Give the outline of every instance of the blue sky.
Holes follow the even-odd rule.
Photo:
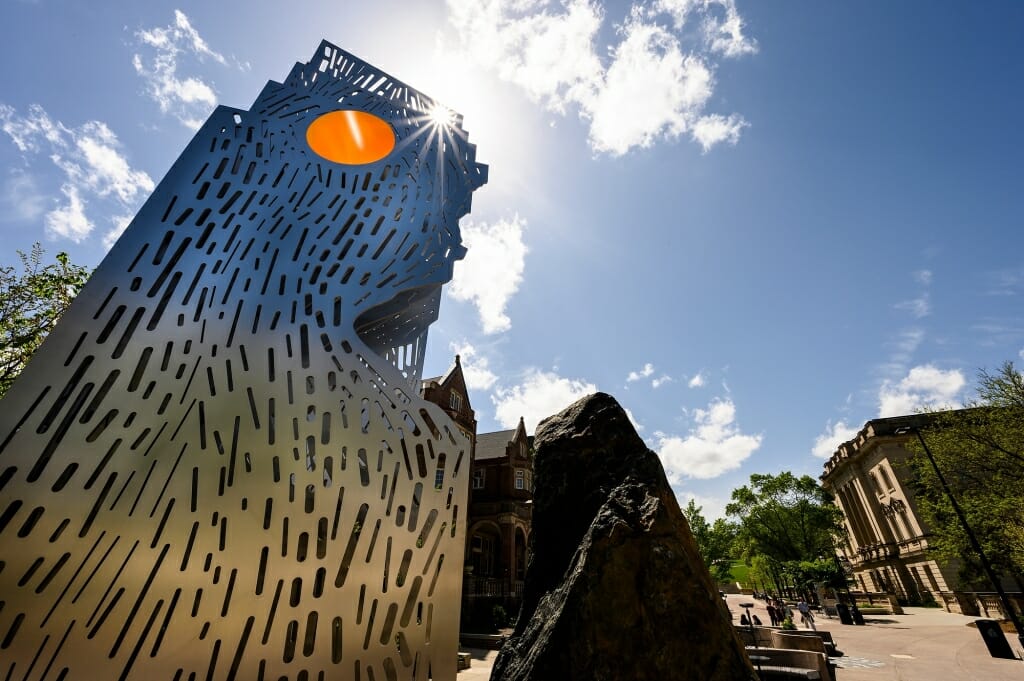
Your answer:
[[[650,0],[646,2],[452,0],[420,3],[110,2],[9,0],[0,11],[0,79],[0,262],[11,263],[35,241],[94,266],[217,102],[247,108],[267,80],[280,80],[325,38],[457,109],[491,174],[462,227],[469,254],[458,266],[430,338],[426,374],[442,373],[458,350],[468,372],[481,432],[536,421],[595,388],[611,393],[629,410],[649,445],[661,454],[680,498],[695,497],[714,516],[751,472],[793,471],[817,475],[836,443],[852,436],[867,419],[969,400],[978,369],[1021,358],[1024,347],[1024,256],[1021,251],[1024,55],[1020,44],[1024,5],[1014,2],[756,2],[748,0]]]

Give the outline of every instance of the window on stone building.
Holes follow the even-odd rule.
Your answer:
[[[472,479],[472,489],[483,489],[485,485],[485,470],[481,468],[477,468],[473,470]]]
[[[888,473],[884,464],[881,464],[877,467],[883,483],[886,489],[890,490],[894,489],[894,485]]]
[[[917,533],[910,521],[910,519],[907,513],[905,503],[899,508],[898,516],[905,530],[908,539],[911,539],[917,536]]]
[[[520,490],[526,489],[526,474],[525,470],[521,469],[515,469],[515,489]]]
[[[930,565],[926,564],[922,567],[931,587],[931,591],[934,593],[940,593],[941,590]]]
[[[483,577],[489,577],[493,576],[495,564],[495,542],[491,536],[480,534],[476,534],[471,538],[470,559],[470,563],[473,567],[473,571],[476,576]]]
[[[453,390],[450,394],[450,408],[455,411],[461,410],[462,402],[462,398],[460,394]]]
[[[900,519],[896,513],[892,513],[889,517],[890,526],[894,533],[895,537],[898,542],[903,542],[907,537],[905,534],[901,525]]]

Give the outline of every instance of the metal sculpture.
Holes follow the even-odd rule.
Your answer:
[[[471,444],[439,409],[421,400],[417,392],[428,325],[437,317],[440,289],[463,254],[457,222],[486,176],[455,115],[437,116],[434,101],[325,41],[310,62],[296,64],[284,84],[269,82],[249,111],[218,107],[137,215],[4,401],[0,410],[0,677],[12,679],[427,679],[454,679]]]

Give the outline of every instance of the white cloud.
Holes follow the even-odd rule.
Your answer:
[[[675,379],[668,375],[663,375],[657,378],[651,380],[651,384],[653,388],[657,389],[666,384],[671,382]]]
[[[595,151],[621,155],[634,147],[649,148],[660,138],[672,140],[687,130],[696,112],[702,109],[714,89],[712,72],[703,59],[695,55],[684,55],[678,39],[667,30],[655,24],[648,24],[634,16],[624,27],[622,41],[612,50],[612,61],[605,74],[603,86],[598,89],[595,97],[582,103],[591,122],[589,142]]]
[[[706,382],[706,377],[703,371],[696,373],[689,381],[687,386],[690,388],[696,388],[703,387]]]
[[[932,408],[957,407],[959,400],[959,396],[967,381],[960,370],[942,370],[930,364],[912,367],[905,377],[898,382],[884,381],[879,391],[879,417],[886,417],[911,414],[923,409]]]
[[[563,12],[549,12],[546,0],[521,2],[504,0],[447,0],[449,22],[454,27],[460,47],[472,61],[497,72],[498,76],[523,88],[531,99],[541,102],[552,111],[564,113],[567,105],[587,99],[598,86],[603,69],[593,46],[604,19],[600,4],[586,0],[568,0],[563,6]]]
[[[132,205],[140,195],[152,191],[154,183],[147,173],[132,169],[127,160],[121,153],[118,139],[106,124],[98,121],[89,121],[75,131],[70,131],[73,143],[71,149],[64,156],[57,150],[50,158],[65,172],[70,180],[80,187],[85,187],[100,196],[114,195],[123,205]]]
[[[614,30],[615,44],[600,44],[606,9],[596,0],[564,0],[559,7],[549,0],[448,0],[449,20],[456,33],[455,46],[468,59],[498,73],[499,77],[520,87],[532,100],[561,115],[574,108],[589,125],[589,143],[595,151],[616,156],[688,133],[705,151],[721,141],[735,144],[746,123],[740,116],[703,113],[714,89],[714,59],[716,55],[737,56],[756,51],[756,44],[742,35],[743,23],[732,0],[702,0],[698,2],[660,2],[648,10],[635,4]],[[684,18],[692,13],[701,19],[703,40],[690,48],[683,45],[690,33],[683,30]],[[663,13],[676,20],[674,29],[658,21]]]
[[[0,103],[0,127],[24,155],[45,154],[65,176],[60,190],[64,198],[60,205],[46,213],[44,220],[47,233],[53,237],[65,238],[80,242],[89,236],[95,226],[84,210],[91,201],[110,202],[121,212],[134,211],[154,187],[154,182],[146,172],[132,168],[116,135],[106,124],[100,121],[89,121],[75,129],[54,119],[39,105],[31,105],[27,115],[22,116],[12,107]]]
[[[652,375],[654,371],[654,366],[650,363],[645,363],[644,367],[639,371],[631,371],[626,378],[627,382],[635,382]]]
[[[66,184],[61,187],[62,192],[67,200],[66,204],[48,212],[45,217],[46,231],[52,236],[66,238],[78,243],[84,240],[92,231],[93,224],[84,213],[85,205],[80,196],[78,186],[71,184]]]
[[[517,214],[510,220],[504,220],[491,224],[464,221],[461,227],[462,239],[468,251],[465,259],[456,263],[452,282],[447,291],[455,300],[471,302],[477,307],[484,333],[491,334],[508,330],[512,323],[506,312],[506,306],[522,282],[527,249],[523,241],[523,231],[527,222]]]
[[[723,142],[734,145],[738,142],[742,129],[750,125],[740,116],[735,114],[725,117],[719,114],[712,114],[700,117],[694,124],[692,133],[694,140],[701,144],[703,152],[707,153],[716,144]]]
[[[852,439],[859,432],[858,428],[849,426],[843,419],[833,423],[826,424],[825,431],[816,438],[812,450],[814,456],[824,459],[829,459],[836,450],[839,445]]]
[[[118,215],[111,218],[112,227],[104,234],[103,239],[104,246],[109,250],[129,225],[134,216],[130,215]]]
[[[536,369],[531,369],[520,384],[507,388],[499,387],[491,397],[496,408],[495,418],[503,427],[512,428],[518,424],[521,415],[524,419],[527,431],[532,433],[540,420],[559,412],[579,399],[597,391],[597,386],[584,380],[565,378],[554,372],[546,372]]]
[[[925,269],[914,271],[913,276],[916,281],[922,285],[927,286],[931,284],[933,280],[933,274],[931,270]]]
[[[655,448],[661,458],[670,480],[677,483],[684,478],[710,479],[737,468],[761,445],[762,435],[744,435],[735,423],[736,411],[734,403],[728,399],[711,401],[707,409],[698,409],[694,411],[695,426],[686,437],[659,434]]]
[[[681,508],[685,508],[688,504],[690,500],[693,500],[696,506],[701,509],[701,515],[710,523],[714,523],[715,520],[726,518],[725,509],[730,500],[721,497],[701,495],[695,493],[687,489],[681,489],[676,496]]]
[[[693,12],[703,12],[702,29],[708,48],[730,57],[756,53],[758,49],[756,41],[742,35],[744,23],[736,8],[734,0],[657,0],[654,4],[654,13],[663,12],[671,16],[677,29],[681,29]]]
[[[159,106],[162,112],[173,116],[190,129],[197,129],[217,102],[213,87],[197,76],[179,76],[179,58],[183,55],[189,55],[201,60],[208,58],[222,65],[226,65],[227,61],[221,54],[211,49],[195,29],[186,15],[179,10],[175,10],[175,21],[170,26],[141,30],[136,33],[138,45],[148,55],[137,53],[133,55],[133,65],[137,73],[146,83],[147,93]]]
[[[450,349],[460,357],[464,378],[469,389],[474,390],[489,390],[497,380],[497,376],[489,369],[489,362],[488,358],[480,355],[474,346],[466,341],[459,343],[450,343]]]
[[[725,16],[710,14],[704,22],[704,32],[712,51],[719,52],[729,57],[736,57],[757,52],[757,42],[743,35],[744,23],[735,6],[734,0],[714,0],[704,3],[707,8],[718,4]]]

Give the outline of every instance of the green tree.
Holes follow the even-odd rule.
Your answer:
[[[830,495],[809,475],[798,477],[787,471],[777,474],[752,474],[749,484],[734,490],[725,512],[739,522],[739,536],[750,552],[765,555],[779,562],[813,560],[834,555],[834,539],[842,533],[842,514]]]
[[[1014,576],[1020,584],[1024,568],[1024,379],[1011,362],[1006,362],[995,372],[981,371],[978,378],[977,397],[966,409],[932,413],[929,425],[921,429],[922,436],[996,572]],[[980,589],[991,588],[981,571],[977,557],[917,438],[908,441],[908,447],[914,454],[910,461],[916,482],[918,507],[933,532],[928,545],[939,558],[961,560],[961,575],[968,584]]]
[[[732,549],[737,527],[724,519],[716,519],[713,523],[709,523],[702,514],[702,509],[691,499],[683,511],[702,558],[712,577],[717,582],[729,581],[731,576]]]
[[[72,264],[66,252],[57,253],[55,262],[43,264],[43,249],[37,242],[28,254],[18,251],[22,265],[21,270],[12,266],[0,267],[0,371],[0,398],[4,395],[88,279],[89,271],[84,267]]]
[[[798,477],[787,471],[777,474],[752,474],[749,484],[733,490],[731,503],[726,506],[726,513],[739,523],[736,543],[746,561],[757,569],[763,583],[771,581],[780,592],[786,584],[796,584],[797,568],[804,562],[831,561],[835,551],[835,540],[843,533],[842,512],[833,502],[832,497],[808,474]]]
[[[809,591],[819,584],[835,589],[847,588],[848,584],[847,577],[833,555],[815,560],[791,561],[785,564],[785,568],[798,589]]]

